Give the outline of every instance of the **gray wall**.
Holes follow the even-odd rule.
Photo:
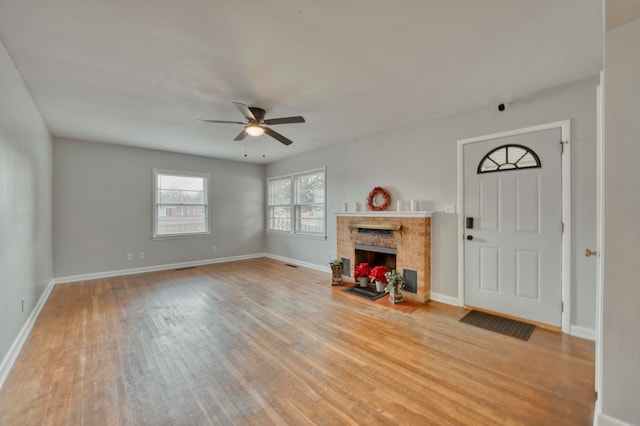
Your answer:
[[[239,162],[113,145],[70,140],[55,139],[53,146],[54,167],[53,186],[54,199],[53,232],[53,270],[55,278],[225,257],[264,253],[264,166]],[[152,240],[152,168],[211,173],[209,189],[211,236],[205,237]],[[133,252],[135,261],[127,261],[126,252]],[[144,252],[145,260],[138,260],[137,252]],[[216,254],[211,251],[214,244],[217,248]]]
[[[640,189],[640,169],[637,162],[640,157],[640,56],[638,48],[640,37],[640,19],[607,32],[605,38],[605,81],[604,196],[605,219],[604,228],[604,265],[603,306],[602,411],[606,416],[635,425],[640,425],[640,405],[638,401],[640,394],[640,310],[638,306],[640,299],[640,281],[638,273],[638,260],[640,237]],[[600,424],[610,424],[602,420]]]
[[[52,242],[51,221],[51,179],[52,169],[51,138],[48,130],[21,79],[1,43],[0,45],[0,283],[0,361],[5,358],[11,345],[51,279],[52,273],[51,246]],[[23,314],[20,306],[24,297],[25,309]]]
[[[287,173],[327,166],[328,222],[328,239],[324,241],[270,234],[266,238],[266,252],[314,264],[326,265],[327,253],[336,253],[335,212],[342,211],[343,202],[359,201],[362,205],[372,187],[383,186],[389,190],[393,199],[405,200],[405,209],[410,199],[420,200],[421,209],[437,211],[432,220],[432,292],[457,298],[457,215],[443,213],[445,204],[457,204],[457,140],[507,130],[571,118],[572,130],[573,233],[573,276],[572,289],[573,301],[572,324],[591,329],[595,329],[595,262],[585,259],[583,251],[595,245],[595,210],[596,102],[597,77],[559,88],[543,91],[512,103],[506,111],[500,113],[494,105],[384,132],[278,162],[267,166],[267,176],[271,177]]]

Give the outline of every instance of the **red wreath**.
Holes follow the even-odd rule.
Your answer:
[[[380,187],[375,187],[369,194],[367,201],[367,206],[369,210],[376,211],[384,211],[390,206],[391,200],[390,194],[384,188]],[[383,203],[379,205],[375,205],[374,201],[377,195],[381,195],[384,199]]]

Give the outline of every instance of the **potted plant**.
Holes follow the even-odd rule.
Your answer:
[[[406,280],[404,276],[399,274],[395,269],[384,274],[387,281],[387,284],[385,288],[385,292],[389,293],[390,297],[390,301],[393,303],[402,303],[402,290],[406,284]]]
[[[368,278],[372,268],[368,263],[364,262],[359,264],[355,267],[354,277],[358,282],[360,287],[367,287],[368,283]]]
[[[387,282],[385,275],[390,270],[383,266],[375,266],[371,271],[369,275],[369,280],[375,281],[376,285],[376,292],[383,292]]]
[[[343,283],[342,277],[343,265],[342,259],[330,259],[329,264],[332,270],[332,285],[342,285]]]

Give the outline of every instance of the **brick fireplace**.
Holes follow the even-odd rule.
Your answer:
[[[404,298],[424,303],[430,299],[430,224],[431,212],[356,212],[354,213],[336,213],[337,219],[337,257],[349,259],[351,278],[353,274],[353,269],[357,263],[362,261],[377,262],[388,267],[394,263],[397,271],[404,274],[408,278],[407,289],[403,292]]]

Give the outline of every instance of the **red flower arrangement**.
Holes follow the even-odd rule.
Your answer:
[[[390,272],[389,269],[383,266],[376,266],[370,271],[369,278],[370,280],[374,280],[381,283],[387,283],[387,279],[384,275],[388,272]]]
[[[357,279],[361,277],[366,278],[368,278],[369,274],[371,271],[372,267],[367,263],[360,263],[355,267],[354,278]]]

